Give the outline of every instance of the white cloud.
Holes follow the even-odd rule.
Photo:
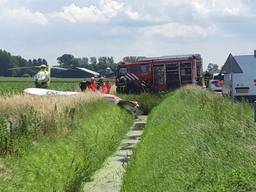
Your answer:
[[[117,1],[109,0],[101,0],[101,10],[104,15],[108,18],[111,18],[117,16],[118,13],[122,12],[124,8],[124,4],[122,3],[118,3]]]
[[[68,6],[63,7],[63,11],[57,12],[50,14],[52,17],[56,18],[60,18],[72,23],[106,23],[117,17],[122,15],[126,15],[129,19],[135,20],[139,19],[139,15],[138,13],[133,11],[130,7],[125,6],[125,4],[112,0],[101,0],[98,7],[94,5],[87,6],[83,7],[80,7],[74,4],[74,3]]]
[[[0,0],[0,22],[5,22],[9,24],[13,23],[18,24],[20,23],[25,24],[38,24],[43,25],[48,23],[48,20],[46,16],[42,13],[38,11],[36,11],[34,12],[27,8],[23,7],[19,7],[11,6],[10,2],[7,0]]]
[[[87,23],[102,22],[106,22],[107,20],[107,19],[99,9],[92,5],[88,7],[83,7],[81,8],[75,5],[76,4],[71,4],[71,5],[64,7],[62,12],[57,12],[51,15],[54,17],[61,18],[72,23],[89,22]]]
[[[214,25],[206,27],[203,27],[195,25],[188,25],[177,23],[167,23],[167,24],[152,26],[154,27],[149,27],[145,29],[145,34],[150,36],[154,35],[166,37],[170,38],[183,37],[206,37],[216,35],[218,32],[219,34],[219,29],[215,26]]]
[[[6,0],[0,0],[0,8],[4,6],[8,1]]]
[[[248,5],[249,4],[246,4],[244,0],[194,0],[190,1],[191,5],[191,6],[195,13],[198,17],[202,17],[203,16],[210,20],[216,18],[222,18],[224,21],[226,18],[233,17],[240,17],[246,18],[250,17],[254,14]]]
[[[125,12],[128,17],[133,20],[139,20],[141,18],[138,12],[135,12],[130,9],[127,9]]]
[[[24,8],[14,8],[12,9],[4,9],[2,17],[6,18],[8,20],[16,22],[30,23],[35,24],[39,24],[43,25],[48,23],[48,20],[45,15],[40,12],[33,12],[28,9]]]

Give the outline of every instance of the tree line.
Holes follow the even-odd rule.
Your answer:
[[[0,76],[22,77],[23,76],[33,76],[39,68],[32,68],[43,64],[47,65],[48,63],[45,58],[31,59],[26,59],[20,56],[14,56],[10,53],[4,50],[0,49]],[[85,68],[102,73],[101,72],[109,68],[115,73],[117,64],[112,56],[110,57],[106,56],[94,57],[76,57],[70,54],[64,54],[56,59],[60,67],[67,68],[74,68],[78,67]],[[146,58],[142,56],[127,56],[122,59],[122,62],[127,63],[132,63],[144,58]],[[63,72],[54,70],[54,73],[61,77]],[[9,70],[13,68],[19,68],[14,70]]]
[[[0,49],[0,76],[30,76],[34,74],[34,70],[31,68],[26,68],[27,67],[31,67],[36,66],[43,64],[46,64],[47,66],[47,61],[44,59],[43,58],[33,59],[25,60],[27,59],[20,57],[22,56],[13,56],[8,52],[4,50]],[[21,67],[21,68],[25,67],[24,69],[9,70],[12,68],[18,68],[16,67]]]
[[[25,76],[33,76],[39,68],[34,68],[35,66],[39,66],[43,64],[48,65],[48,63],[45,58],[32,59],[28,59],[28,60],[20,56],[14,56],[10,53],[4,50],[0,49],[0,76],[20,77]],[[94,71],[102,71],[109,67],[110,68],[115,72],[116,68],[116,64],[113,57],[109,57],[103,56],[96,58],[98,57],[74,57],[73,55],[69,54],[65,54],[57,58],[60,67],[67,68],[72,68],[79,67],[86,68],[90,69]],[[60,77],[62,72],[63,71],[54,71],[54,73],[57,73]]]
[[[84,57],[78,58],[80,57],[74,57],[73,55],[69,54],[65,54],[60,57],[57,58],[57,60],[59,64],[60,67],[67,68],[71,68],[80,67],[89,69],[95,71],[99,71],[104,70],[109,67],[110,68],[114,71],[116,70],[116,64],[113,57],[102,56],[97,58],[98,57]]]

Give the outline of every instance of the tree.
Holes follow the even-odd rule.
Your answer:
[[[107,63],[107,57],[103,56],[104,57],[99,57],[98,60],[98,64],[101,65],[106,65]]]
[[[48,62],[44,59],[42,59],[42,64],[47,65],[48,65]]]
[[[219,66],[217,64],[209,63],[208,68],[207,66],[207,70],[210,74],[219,73],[220,71]]]
[[[62,55],[63,56],[57,58],[57,60],[61,67],[73,67],[74,61],[74,56],[70,54],[66,54]]]
[[[143,56],[127,56],[123,58],[123,62],[128,63],[133,63],[139,60],[140,59],[147,58]]]
[[[97,64],[97,58],[95,57],[90,57],[90,64],[92,65],[95,64],[93,65]]]
[[[89,65],[89,61],[88,57],[83,57],[81,60],[81,66],[84,66],[85,67]]]
[[[32,64],[33,62],[33,66],[37,66],[38,64],[38,60],[37,59],[33,59]]]
[[[112,57],[108,57],[107,60],[108,65],[113,65],[114,63],[114,58]]]
[[[36,72],[34,70],[29,68],[27,69],[19,69],[20,66],[21,67],[26,67],[37,66],[40,64],[45,64],[48,62],[44,59],[40,59],[42,58],[30,60],[32,59],[27,60],[20,56],[12,56],[9,52],[0,49],[0,76],[22,76],[26,73],[30,75],[32,75]],[[18,69],[13,70],[9,70],[9,68],[18,68]]]
[[[33,66],[33,63],[31,59],[29,59],[27,63],[27,66]]]
[[[10,53],[7,52],[3,50],[0,50],[0,76],[9,76],[7,75],[11,72],[8,71],[9,66],[10,68],[10,63],[11,57]]]

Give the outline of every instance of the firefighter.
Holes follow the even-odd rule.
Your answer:
[[[127,81],[125,77],[123,76],[121,76],[119,81],[117,85],[117,93],[127,93]]]
[[[126,84],[127,86],[127,92],[130,94],[140,94],[142,92],[142,88],[139,80],[132,79],[134,80],[128,80]]]
[[[92,91],[96,91],[97,87],[97,85],[94,77],[92,77],[91,80],[88,85],[88,89]]]
[[[100,89],[104,82],[104,78],[101,76],[97,82],[97,90],[101,90]]]
[[[209,82],[211,75],[207,70],[204,75],[204,80],[206,88],[208,88],[209,84]]]
[[[101,92],[105,94],[110,94],[111,86],[111,85],[107,79],[107,81],[102,83],[104,84],[101,86]]]
[[[109,94],[111,90],[111,85],[109,81],[110,80],[106,80],[107,91],[108,93]]]
[[[34,76],[35,82],[35,83],[36,88],[48,88],[50,80],[50,71],[49,67],[47,71],[47,66],[45,65],[41,65],[40,68],[39,72]]]
[[[86,90],[89,83],[90,82],[83,80],[85,81],[81,81],[79,84],[79,86],[82,92]]]

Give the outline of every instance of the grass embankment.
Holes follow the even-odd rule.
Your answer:
[[[118,96],[124,99],[132,101],[137,101],[139,104],[141,109],[143,110],[144,114],[149,114],[153,108],[160,104],[164,99],[167,96],[164,94],[158,94],[142,93],[144,94],[134,95],[127,95],[121,94]]]
[[[145,130],[145,134],[141,142],[135,152],[135,155],[132,160],[128,165],[127,172],[124,177],[124,182],[122,191],[127,192],[152,192],[164,191],[183,192],[191,191],[202,192],[235,192],[256,191],[256,128],[253,122],[252,110],[249,104],[245,103],[236,103],[197,88],[184,88],[177,91],[158,106],[153,111],[150,115]]]
[[[1,129],[2,135],[1,142],[8,147],[2,150],[2,159],[0,163],[0,191],[78,191],[80,186],[81,182],[89,179],[93,172],[99,168],[107,157],[115,150],[123,136],[128,130],[132,123],[132,116],[127,113],[116,106],[112,104],[101,100],[97,100],[97,96],[93,95],[88,100],[88,95],[76,97],[59,97],[39,98],[31,97],[20,100],[14,99],[9,111],[1,106]],[[6,145],[5,140],[9,140]],[[7,135],[2,133],[8,133]]]

